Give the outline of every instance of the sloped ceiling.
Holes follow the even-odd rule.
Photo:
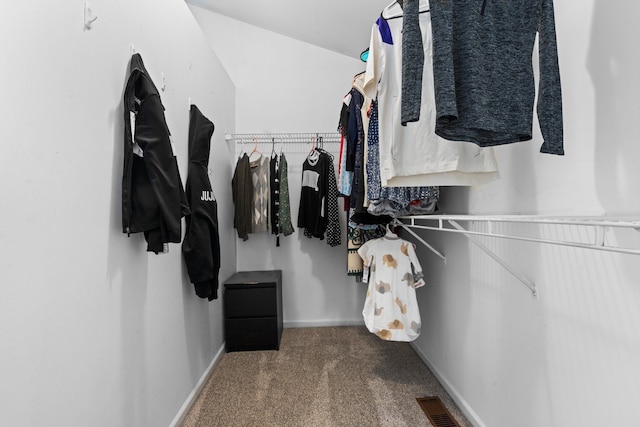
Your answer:
[[[392,3],[390,0],[324,0],[320,1],[302,0],[184,0],[189,4],[207,9],[222,15],[268,30],[352,57],[359,58],[360,53],[368,47],[371,27],[383,8]]]

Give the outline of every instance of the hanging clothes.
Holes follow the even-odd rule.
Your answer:
[[[420,119],[401,127],[401,113],[402,40],[402,18],[385,20],[385,11],[372,27],[369,51],[364,82],[364,90],[373,100],[377,95],[379,115],[380,150],[380,163],[381,181],[383,186],[405,186],[477,185],[493,181],[499,177],[497,165],[493,151],[489,149],[484,149],[473,144],[445,140],[435,134],[435,102],[433,86],[432,45],[430,13],[419,13],[419,21],[425,57],[423,71]],[[421,5],[427,2],[421,0]]]
[[[363,157],[364,171],[366,175],[367,160],[368,154],[366,148],[366,142],[368,137],[369,119],[369,112],[372,101],[366,94],[364,90],[364,71],[354,77],[352,84],[352,88],[356,89],[363,97],[363,100],[360,112],[362,125],[363,137]],[[363,204],[365,207],[369,205],[369,200],[367,196],[367,179],[363,180],[364,193]]]
[[[352,88],[350,92],[351,100],[348,128],[350,134],[355,142],[355,147],[350,155],[354,157],[352,178],[351,193],[346,195],[345,200],[348,200],[349,221],[347,223],[347,274],[360,280],[363,272],[363,263],[357,251],[363,243],[373,238],[381,237],[384,233],[379,225],[389,223],[392,218],[382,213],[380,215],[372,214],[367,210],[370,201],[367,195],[367,152],[366,145],[369,123],[368,111],[372,100],[363,92],[364,73],[355,76],[352,82]]]
[[[279,184],[280,206],[279,224],[280,228],[280,233],[286,236],[291,235],[294,231],[291,218],[289,191],[288,180],[288,165],[285,154],[281,152],[280,156],[279,171]]]
[[[303,163],[301,195],[297,223],[298,227],[304,229],[304,235],[310,238],[317,238],[323,240],[326,234],[327,244],[333,247],[341,244],[341,233],[338,214],[337,197],[337,186],[332,156],[322,150],[314,149]]]
[[[276,235],[276,247],[280,246],[280,226],[279,222],[280,210],[280,186],[278,156],[273,152],[270,161],[270,210],[271,208],[270,222],[272,234]]]
[[[401,125],[405,127],[408,122],[414,122],[419,121],[421,105],[422,83],[424,60],[424,52],[419,21],[419,0],[401,0],[401,4],[403,12],[402,43],[402,59],[401,114]]]
[[[363,261],[358,252],[359,248],[365,243],[370,240],[382,237],[385,233],[384,227],[378,226],[374,228],[355,226],[348,224],[347,233],[347,275],[356,277],[360,281],[363,273]]]
[[[251,179],[253,186],[253,192],[251,206],[251,228],[250,233],[259,233],[268,231],[269,223],[269,195],[270,191],[269,170],[269,158],[261,154],[260,157],[253,161],[248,162],[250,165]]]
[[[131,58],[129,75],[124,94],[124,161],[122,187],[122,218],[123,232],[128,234],[143,232],[147,245],[147,251],[157,253],[166,252],[168,243],[180,243],[182,239],[181,230],[181,218],[190,212],[172,145],[171,139],[159,93],[149,75],[139,54],[134,54]]]
[[[210,301],[218,298],[220,259],[220,248],[217,207],[217,203],[208,174],[208,169],[211,137],[214,131],[214,125],[195,105],[191,105],[190,112],[188,151],[189,155],[188,175],[186,185],[186,196],[192,211],[186,217],[186,231],[182,246],[182,251],[190,280],[194,285],[196,295]]]
[[[350,218],[357,213],[362,213],[366,211],[365,202],[364,177],[364,131],[361,111],[364,101],[364,97],[355,87],[352,91],[351,110],[349,126],[350,142],[348,145],[347,169],[350,165],[353,172],[353,183],[350,195],[349,205],[351,209],[350,214]]]
[[[366,211],[374,215],[388,215],[395,217],[409,215],[421,215],[433,213],[436,209],[439,198],[439,187],[435,186],[409,187],[385,187],[381,185],[379,161],[379,141],[377,100],[371,103],[367,147],[368,151],[367,176],[367,190],[370,203]]]
[[[437,116],[436,133],[446,139],[468,141],[484,147],[531,140],[534,105],[536,95],[532,55],[537,33],[539,37],[539,84],[537,102],[537,116],[544,141],[540,149],[542,153],[564,155],[561,83],[558,63],[553,0],[536,0],[513,2],[466,0],[440,0],[431,3],[434,49],[433,57]]]
[[[238,237],[244,241],[248,240],[248,235],[251,231],[252,217],[253,183],[251,177],[251,173],[248,153],[243,153],[238,159],[232,180],[232,191],[234,206],[234,228],[236,228]]]
[[[415,289],[424,285],[422,270],[412,244],[391,233],[381,238],[366,242],[358,251],[366,269],[362,280],[368,283],[367,294],[362,312],[365,324],[370,332],[375,334],[382,339],[392,341],[414,341],[421,333],[421,319],[416,297]]]
[[[363,94],[362,87],[364,75],[356,75],[352,82],[353,87],[349,93],[350,103],[346,132],[348,145],[346,168],[351,170],[352,182],[348,193],[342,192],[348,202],[349,221],[347,226],[351,229],[359,227],[360,228],[374,229],[377,224],[386,224],[392,219],[388,216],[382,217],[373,216],[366,210],[369,203],[366,174],[367,166],[367,145],[366,141],[370,124],[368,115],[371,99]],[[353,230],[349,230],[347,235],[354,235]]]
[[[350,150],[349,146],[354,144],[353,139],[356,135],[348,129],[350,124],[355,122],[355,118],[351,118],[352,104],[351,106],[352,96],[351,89],[343,99],[339,122],[338,130],[341,134],[341,142],[339,160],[339,177],[338,188],[339,194],[347,197],[351,194],[353,182],[353,164],[347,165],[348,158],[352,153],[352,149]],[[348,209],[348,202],[345,202],[345,209]],[[350,158],[349,163],[352,163]]]
[[[357,277],[359,281],[363,272],[363,262],[357,251],[362,246],[361,229],[347,225],[347,275]]]

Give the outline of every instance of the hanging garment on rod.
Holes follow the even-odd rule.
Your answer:
[[[240,238],[247,240],[250,233],[272,230],[273,234],[288,236],[294,232],[291,216],[288,180],[288,158],[283,151],[296,158],[300,158],[302,163],[309,153],[309,147],[316,144],[326,147],[333,147],[337,153],[337,147],[340,141],[340,135],[336,132],[315,133],[280,133],[226,134],[226,140],[235,143],[235,151],[239,157],[232,182],[235,208],[234,223]],[[248,141],[253,144],[252,152],[260,152],[260,144],[269,144],[273,156],[276,144],[280,144],[280,152],[276,170],[278,185],[271,181],[271,159],[264,155],[250,162],[246,147]],[[327,244],[340,245],[340,226],[337,214],[337,202],[335,202],[335,216],[331,214],[327,232]],[[277,226],[269,225],[274,213],[270,207],[272,188],[279,196]],[[319,150],[331,158],[328,166],[333,176],[333,186],[335,190],[335,169],[333,165],[333,159],[324,148]],[[266,176],[258,163],[267,159]],[[266,228],[257,226],[257,221],[263,221],[266,217]],[[258,206],[259,218],[254,206]],[[254,188],[254,183],[258,183],[258,189]]]
[[[408,187],[382,187],[380,177],[378,121],[377,100],[372,100],[366,111],[356,108],[349,110],[348,119],[344,119],[344,109],[340,116],[341,132],[353,140],[348,144],[355,144],[355,149],[348,155],[353,156],[354,171],[350,173],[351,184],[348,188],[344,186],[340,188],[340,192],[349,203],[345,203],[346,208],[349,212],[349,236],[354,234],[353,228],[368,229],[375,229],[376,224],[387,224],[392,217],[410,215],[422,215],[432,213],[436,210],[440,189],[436,186]],[[352,89],[349,94],[350,102],[359,105],[360,96],[356,89]],[[364,124],[367,123],[368,131],[364,132]],[[366,145],[362,140],[363,133],[366,138]],[[344,160],[343,166],[347,164]]]
[[[236,228],[238,237],[245,241],[248,239],[248,235],[251,230],[251,226],[252,212],[251,208],[253,196],[253,184],[251,178],[251,174],[249,162],[249,157],[247,153],[242,153],[237,162],[232,180],[232,191],[234,206],[234,228]]]
[[[424,60],[424,50],[422,44],[422,39],[419,21],[419,8],[420,0],[401,0],[403,9],[402,46],[402,74],[401,97],[401,125],[405,126],[410,122],[415,122],[419,120],[421,107],[422,83]]]
[[[288,173],[288,165],[285,153],[280,153],[279,174],[279,189],[280,201],[279,224],[280,229],[279,232],[285,236],[291,235],[294,231],[291,219],[290,200],[289,196]]]
[[[348,275],[355,276],[360,280],[363,272],[363,262],[357,251],[365,241],[381,236],[379,224],[384,224],[390,221],[391,217],[384,215],[372,215],[367,211],[368,201],[366,187],[366,159],[366,141],[365,122],[368,126],[368,120],[365,120],[367,109],[363,104],[370,101],[365,97],[354,87],[351,92],[352,96],[351,100],[350,119],[348,123],[347,135],[353,140],[348,144],[352,147],[349,155],[353,160],[353,181],[350,194],[346,194],[346,198],[349,202],[349,219],[347,223],[348,248],[347,255],[347,267]]]
[[[251,206],[251,228],[250,233],[259,233],[268,231],[269,225],[269,203],[270,187],[269,158],[261,153],[259,158],[249,162],[250,167],[251,179],[253,186],[253,190]]]
[[[468,141],[483,147],[531,140],[535,97],[536,93],[532,55],[537,33],[539,41],[539,84],[536,109],[541,132],[544,140],[540,149],[542,153],[564,155],[561,84],[558,62],[553,0],[535,0],[516,2],[484,1],[480,9],[477,0],[444,0],[431,3],[431,9],[434,44],[433,57],[437,116],[436,133],[446,139]]]
[[[366,143],[368,137],[369,121],[369,112],[372,101],[372,99],[365,94],[364,87],[364,78],[365,74],[364,72],[360,74],[353,80],[352,87],[360,92],[364,98],[361,109],[361,116],[363,132],[363,144],[366,148]],[[366,190],[367,188],[366,178],[363,182],[364,190],[364,206],[368,206],[368,199]],[[366,170],[367,158],[368,154],[366,149],[364,151],[364,158],[365,172]]]
[[[186,216],[186,231],[182,246],[182,251],[189,277],[195,288],[196,295],[210,301],[218,298],[220,259],[220,248],[217,207],[217,201],[209,178],[208,171],[211,138],[214,131],[214,125],[195,105],[191,105],[190,114],[188,147],[189,155],[188,175],[186,185],[186,196],[191,209],[190,214]]]
[[[422,269],[412,244],[389,232],[384,237],[366,242],[358,251],[363,261],[365,268],[362,280],[368,284],[367,294],[362,312],[365,324],[370,332],[375,334],[381,339],[393,341],[414,341],[421,333],[421,319],[416,297],[415,289],[424,285]]]
[[[357,212],[362,212],[366,210],[364,196],[364,156],[363,152],[364,132],[362,117],[361,113],[364,101],[364,96],[355,89],[351,90],[352,95],[348,133],[347,160],[346,164],[347,170],[353,171],[353,178],[352,187],[349,196],[350,217]]]
[[[353,149],[357,135],[356,130],[349,131],[350,127],[355,128],[354,124],[356,119],[352,116],[355,102],[352,96],[354,89],[351,89],[348,94],[344,97],[341,110],[338,129],[341,134],[341,141],[339,159],[338,190],[340,195],[347,196],[351,194],[353,182]],[[346,203],[347,208],[348,210],[348,203]]]
[[[364,90],[370,97],[378,99],[380,144],[380,167],[382,186],[421,186],[476,185],[487,183],[499,178],[498,167],[492,149],[484,149],[473,144],[445,140],[435,134],[435,102],[433,86],[433,67],[430,59],[424,62],[420,117],[418,121],[409,123],[405,126],[400,125],[400,97],[396,96],[401,90],[402,65],[401,61],[402,39],[402,19],[386,20],[381,17],[372,26],[369,55],[364,81]],[[425,58],[431,58],[432,48],[430,13],[419,14],[420,29],[422,33]]]
[[[409,187],[383,187],[380,180],[379,151],[378,116],[377,101],[374,100],[371,106],[367,147],[368,151],[367,174],[367,190],[370,203],[366,211],[375,215],[389,215],[394,217],[408,215],[421,215],[433,213],[436,209],[439,198],[439,187],[435,186]]]
[[[315,148],[305,161],[303,166],[301,196],[300,201],[297,224],[299,228],[303,228],[305,237],[322,239],[326,238],[326,243],[333,247],[341,244],[341,233],[338,214],[336,177],[332,156],[323,150]]]
[[[280,191],[279,162],[277,154],[272,150],[270,161],[270,219],[271,233],[276,236],[276,247],[280,247],[280,225],[279,221],[280,213]]]

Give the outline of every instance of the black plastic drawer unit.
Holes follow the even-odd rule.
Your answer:
[[[223,298],[224,304],[225,330],[226,348],[227,352],[238,351],[263,350],[278,350],[283,329],[282,310],[282,270],[271,270],[269,271],[248,271],[238,272],[225,281]]]

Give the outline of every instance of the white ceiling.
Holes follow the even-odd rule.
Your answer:
[[[201,7],[231,18],[352,57],[359,58],[360,53],[368,47],[371,27],[379,15],[382,9],[393,2],[389,0],[324,0],[320,1],[298,0],[184,0],[190,4]]]

